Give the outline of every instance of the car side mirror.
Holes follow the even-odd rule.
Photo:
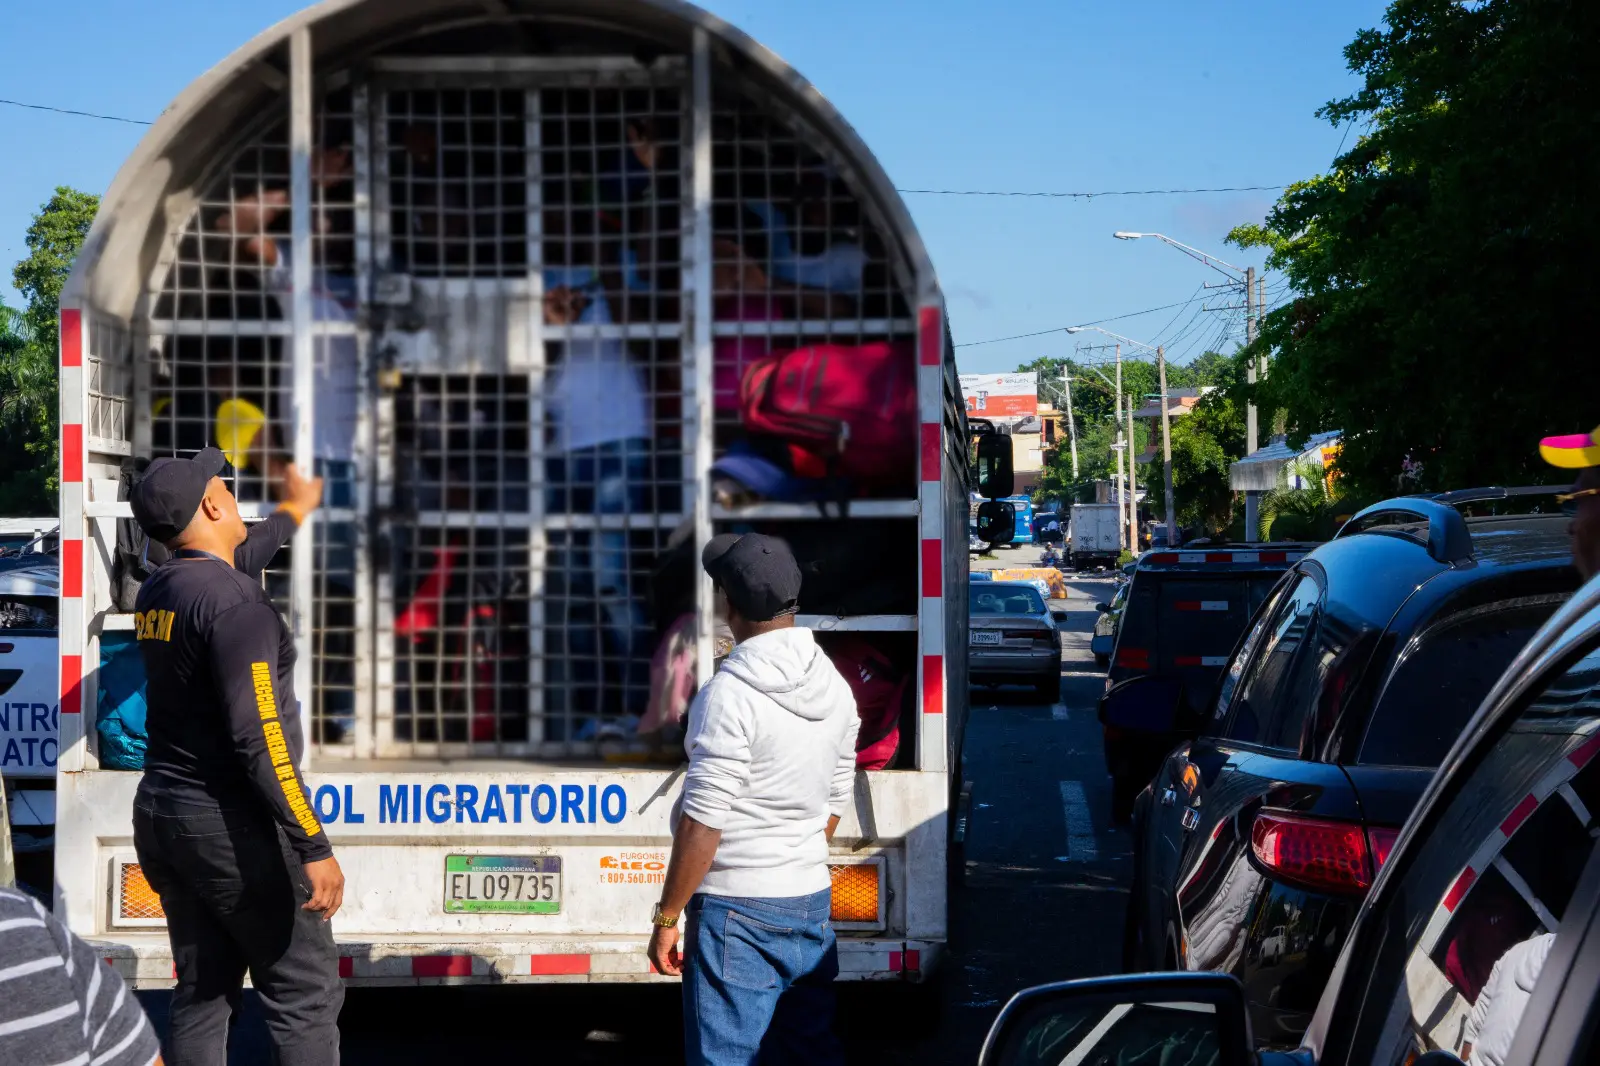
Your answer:
[[[1231,974],[1195,973],[1140,974],[1065,982],[1025,989],[1007,1002],[989,1031],[979,1057],[979,1066],[1037,1066],[1062,1063],[1180,1062],[1243,1066],[1255,1062],[1241,984]]]
[[[1014,480],[1012,442],[1010,435],[995,433],[979,437],[977,441],[977,478],[979,495],[991,501],[1014,495]]]
[[[1013,541],[1015,534],[1015,508],[1012,503],[990,500],[979,505],[976,523],[978,537],[992,547],[1008,545]]]
[[[1100,613],[1107,613],[1110,609],[1110,604],[1103,602],[1095,604],[1096,611]]]
[[[1051,615],[1054,621],[1058,623],[1066,623],[1069,619],[1069,611],[1056,609],[1051,611]]]
[[[1141,676],[1128,679],[1113,686],[1101,697],[1098,710],[1099,721],[1104,725],[1130,732],[1166,734],[1177,730],[1184,686],[1180,680],[1162,677]]]

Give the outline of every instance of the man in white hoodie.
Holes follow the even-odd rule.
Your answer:
[[[850,690],[808,630],[793,625],[801,582],[799,568],[784,541],[756,534],[714,537],[702,554],[702,564],[725,599],[736,648],[690,706],[686,741],[690,763],[675,815],[674,843],[661,898],[655,909],[648,957],[659,972],[684,976],[685,1051],[688,1065],[789,1062],[831,1066],[844,1060],[832,1027],[838,952],[830,923],[831,883],[827,862],[829,844],[851,794],[859,720]],[[687,915],[690,933],[680,956],[678,922]]]

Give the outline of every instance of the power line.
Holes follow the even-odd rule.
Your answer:
[[[1068,329],[1098,325],[1189,305],[1204,297],[1197,294],[1188,300],[1120,315],[1079,323],[1074,326],[1057,327],[1037,332],[956,344],[957,348],[985,345],[1049,335],[1064,332]]]
[[[914,189],[902,188],[895,190],[903,195],[920,195],[1029,198],[1090,199],[1097,197],[1118,196],[1149,196],[1257,191],[1280,191],[1286,189],[1287,185],[1258,185],[1256,186],[1131,190],[1075,191],[1000,191],[978,190]]]
[[[131,124],[151,126],[151,121],[89,112],[0,98],[0,104],[8,105],[22,108]]]

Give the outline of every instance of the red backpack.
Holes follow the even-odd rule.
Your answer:
[[[864,638],[844,636],[829,640],[826,650],[835,666],[850,688],[855,699],[860,725],[856,746],[858,770],[882,770],[892,763],[898,750],[900,721],[903,709],[913,690],[911,672],[902,669],[887,655]]]
[[[797,474],[804,477],[842,476],[868,482],[899,481],[911,473],[916,456],[917,436],[916,362],[909,344],[877,343],[859,346],[818,345],[768,356],[748,366],[741,381],[740,410],[746,430],[782,439],[788,444]]]

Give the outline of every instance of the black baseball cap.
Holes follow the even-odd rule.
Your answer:
[[[721,534],[711,539],[702,552],[702,566],[718,587],[724,590],[731,606],[750,622],[764,622],[796,611],[801,587],[801,571],[786,542],[777,538],[752,533],[748,534]]]
[[[153,541],[165,544],[176,538],[190,523],[199,507],[210,480],[221,472],[226,462],[223,452],[214,447],[206,447],[192,458],[163,457],[152,461],[130,493],[131,508],[138,524]]]

